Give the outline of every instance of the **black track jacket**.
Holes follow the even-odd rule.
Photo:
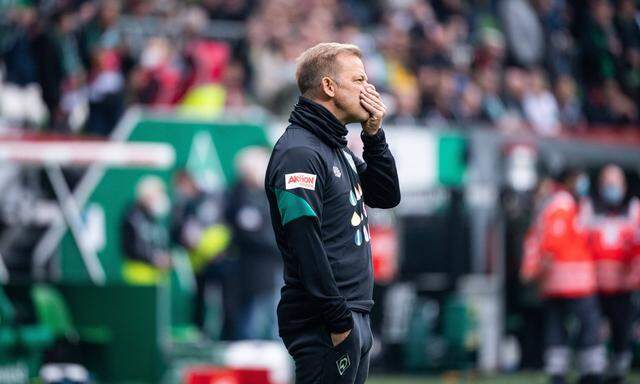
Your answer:
[[[363,161],[355,156],[346,146],[346,128],[324,107],[301,96],[291,116],[289,125],[274,147],[266,174],[265,186],[270,208],[272,223],[279,248],[284,260],[284,284],[278,309],[279,333],[284,335],[310,327],[324,325],[333,333],[343,332],[352,328],[351,310],[369,312],[372,307],[373,273],[367,212],[365,206],[380,208],[392,208],[400,202],[400,194],[396,166],[382,130],[372,136],[362,133],[361,137],[364,144]]]

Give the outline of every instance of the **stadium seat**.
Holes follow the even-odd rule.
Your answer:
[[[80,341],[95,344],[103,344],[108,342],[111,338],[109,329],[105,327],[86,327],[76,328],[73,323],[70,313],[64,300],[60,294],[50,286],[40,284],[34,286],[31,293],[39,320],[51,330],[57,338],[63,338],[73,343]]]
[[[40,324],[21,324],[17,321],[15,308],[5,293],[0,287],[0,363],[20,361],[24,361],[28,363],[31,372],[35,373],[42,359],[43,351],[53,344],[54,338],[53,334],[49,328]]]

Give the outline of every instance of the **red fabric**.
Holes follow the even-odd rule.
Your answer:
[[[234,371],[238,380],[239,384],[270,384],[269,373],[266,369],[262,368],[235,368]]]
[[[229,369],[218,367],[195,367],[190,369],[186,372],[184,384],[241,384],[235,372]]]
[[[590,244],[596,264],[596,271],[598,290],[603,293],[607,294],[624,292],[632,289],[631,267],[635,251],[634,236],[636,223],[634,223],[629,215],[594,215],[590,220]]]
[[[158,90],[155,98],[152,104],[156,106],[171,105],[175,103],[175,95],[179,86],[181,78],[181,73],[173,67],[166,65],[168,66],[162,66],[152,71],[151,75],[158,83]]]
[[[271,384],[268,370],[264,368],[230,368],[210,366],[197,366],[186,369],[184,384]]]
[[[536,279],[541,275],[542,269],[542,261],[540,255],[537,233],[534,226],[532,226],[525,235],[523,245],[523,260],[520,272],[521,279],[528,282]]]
[[[393,281],[397,273],[397,268],[398,246],[396,231],[391,227],[376,226],[372,225],[370,228],[373,268],[374,268],[374,279],[376,283],[383,284]]]
[[[543,296],[572,298],[592,295],[596,290],[596,281],[594,263],[588,244],[589,235],[587,229],[581,222],[579,205],[575,200],[572,195],[565,191],[559,191],[554,194],[529,231],[525,240],[525,256],[520,275],[526,280],[535,280],[539,282]]]
[[[222,80],[222,76],[231,56],[231,49],[227,43],[207,40],[197,40],[190,43],[187,47],[187,54],[192,57],[195,65],[196,75],[195,84],[210,83],[218,83]]]
[[[194,40],[189,43],[185,50],[185,54],[193,64],[193,68],[184,75],[173,96],[173,104],[179,103],[192,88],[204,84],[218,84],[222,82],[223,75],[231,58],[231,49],[228,43],[208,40]]]

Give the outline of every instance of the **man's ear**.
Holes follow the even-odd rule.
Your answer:
[[[331,78],[325,76],[325,77],[322,78],[322,82],[321,84],[323,93],[327,96],[333,98],[335,95],[335,84]]]

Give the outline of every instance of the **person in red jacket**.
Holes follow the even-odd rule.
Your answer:
[[[600,172],[598,196],[594,200],[592,213],[589,218],[590,245],[595,261],[600,306],[609,326],[610,343],[612,352],[609,359],[607,383],[615,384],[623,383],[630,367],[632,355],[631,350],[632,307],[631,294],[637,281],[637,273],[632,269],[635,253],[635,232],[637,223],[635,219],[638,202],[632,199],[625,199],[626,191],[626,181],[622,169],[615,165],[608,165]]]
[[[521,277],[526,282],[536,282],[539,286],[545,302],[545,370],[550,376],[552,384],[562,384],[566,382],[566,374],[570,368],[571,354],[569,346],[569,331],[566,325],[571,318],[575,319],[580,324],[576,337],[576,358],[581,384],[600,383],[605,366],[605,351],[600,341],[599,330],[601,319],[596,295],[596,278],[593,260],[588,244],[588,236],[581,213],[581,205],[578,199],[588,187],[588,182],[582,174],[574,170],[565,170],[559,176],[554,190],[537,216],[527,234],[524,244],[524,258],[521,270]]]

